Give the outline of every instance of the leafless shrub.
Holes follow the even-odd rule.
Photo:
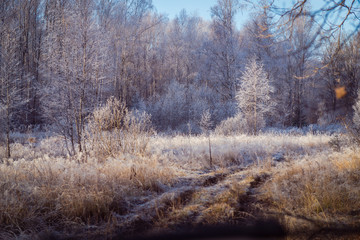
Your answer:
[[[99,157],[104,158],[111,156],[114,156],[120,153],[125,154],[139,154],[144,155],[146,151],[150,136],[154,134],[154,131],[151,125],[151,116],[145,112],[136,111],[129,111],[124,103],[114,98],[110,98],[105,106],[97,109],[89,116],[88,120],[87,137],[90,143],[92,153]]]
[[[222,135],[227,136],[234,135],[247,132],[246,131],[246,121],[242,114],[238,114],[238,115],[229,118],[221,122],[215,129],[215,133],[218,135]]]

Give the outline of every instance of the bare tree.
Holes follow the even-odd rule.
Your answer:
[[[47,116],[57,125],[65,137],[70,139],[72,152],[75,152],[75,142],[79,152],[83,152],[83,132],[85,124],[85,118],[93,109],[97,104],[99,92],[99,87],[102,71],[106,62],[103,57],[102,51],[104,50],[101,40],[103,39],[95,23],[94,14],[95,6],[93,0],[85,0],[83,1],[67,2],[65,1],[59,2],[63,8],[55,7],[49,21],[48,30],[44,39],[43,64],[43,74],[47,79],[46,86],[43,90],[44,94],[43,103]]]
[[[359,51],[360,47],[360,37],[358,33],[352,37],[341,47],[338,46],[337,42],[330,43],[327,47],[323,57],[323,64],[327,66],[323,71],[323,75],[326,80],[326,85],[323,91],[325,98],[325,105],[327,112],[331,113],[335,117],[351,116],[352,112],[352,108],[358,96],[358,90],[360,82],[359,80],[360,74],[360,68],[358,63],[360,60],[360,55]],[[345,94],[342,96],[336,95],[335,89],[339,89],[344,88]]]
[[[288,69],[291,76],[291,85],[290,83],[291,91],[290,97],[291,119],[291,124],[298,127],[302,127],[306,124],[305,109],[305,103],[306,99],[305,92],[305,85],[309,78],[307,74],[308,72],[310,60],[314,53],[313,54],[314,49],[307,47],[313,35],[311,23],[304,17],[300,17],[295,20],[292,30],[289,33],[289,50],[287,58],[289,68]]]
[[[308,40],[305,48],[320,48],[324,42],[329,40],[338,39],[337,44],[341,47],[353,35],[357,33],[360,27],[360,2],[356,0],[348,0],[350,1],[340,0],[322,1],[322,7],[311,8],[311,2],[308,0],[297,0],[288,7],[280,7],[277,5],[277,1],[272,1],[268,7],[272,12],[279,16],[279,24],[287,26],[291,31],[298,18],[307,18],[315,32]],[[340,40],[340,37],[345,29],[348,33],[347,37]]]
[[[146,85],[138,75],[138,68],[141,58],[138,57],[143,50],[142,46],[144,36],[155,27],[159,25],[163,22],[163,17],[158,17],[150,18],[149,15],[152,5],[151,1],[147,0],[133,0],[129,1],[119,1],[115,6],[115,11],[114,15],[115,23],[112,28],[113,34],[112,38],[113,43],[114,65],[115,72],[113,81],[114,87],[114,95],[119,99],[123,99],[129,106],[134,100],[134,98],[137,94],[136,90],[140,90],[140,86]],[[149,46],[148,44],[144,44],[145,46]],[[146,50],[144,54],[148,54]]]
[[[214,79],[213,85],[222,97],[224,101],[234,100],[236,88],[236,80],[239,73],[238,69],[240,64],[238,54],[238,36],[235,27],[234,18],[240,7],[238,0],[218,0],[216,5],[211,8],[212,18],[212,23],[211,27],[212,31],[210,46],[207,50],[212,61],[213,62],[211,75]]]
[[[6,156],[11,158],[10,139],[10,132],[15,127],[17,116],[22,114],[23,112],[22,106],[28,102],[26,98],[22,97],[21,78],[21,71],[17,45],[19,38],[19,31],[16,20],[11,18],[7,18],[6,25],[2,25],[0,31],[1,31],[0,48],[0,122],[6,136]]]

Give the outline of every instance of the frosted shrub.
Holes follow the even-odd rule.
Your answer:
[[[240,134],[241,133],[245,133],[245,132],[247,128],[246,124],[246,120],[244,119],[243,115],[239,113],[235,116],[222,121],[216,128],[215,131],[216,134],[221,135],[227,136],[232,135]]]
[[[124,102],[121,102],[113,97],[110,97],[107,101],[106,105],[95,110],[94,111],[90,119],[92,122],[98,129],[100,131],[110,130],[116,128],[120,128],[123,126],[125,117],[127,115],[128,111]]]
[[[143,154],[146,150],[151,136],[155,133],[152,127],[151,116],[145,112],[140,111],[136,110],[128,113],[125,117],[123,132],[123,149],[122,147],[123,152],[134,153],[138,153]]]
[[[151,126],[151,119],[150,115],[144,112],[137,111],[128,111],[124,103],[112,97],[108,100],[106,105],[95,110],[88,118],[87,137],[90,144],[92,153],[101,159],[104,159],[110,156],[114,156],[120,153],[141,154],[145,154],[150,137],[154,132]]]
[[[207,111],[204,111],[201,117],[200,123],[199,123],[203,133],[205,133],[207,135],[209,134],[209,130],[210,130],[212,126],[211,115],[209,110],[205,110]]]
[[[355,139],[355,140],[359,145],[360,143],[360,91],[359,89],[358,96],[358,97],[353,107],[354,112],[353,119],[353,134],[352,134]]]

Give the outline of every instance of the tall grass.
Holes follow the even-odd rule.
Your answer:
[[[129,210],[128,202],[131,197],[137,197],[148,194],[147,192],[155,192],[162,191],[163,186],[169,185],[173,179],[172,170],[165,165],[160,165],[157,160],[152,158],[132,159],[110,159],[103,163],[99,163],[96,159],[92,159],[85,163],[80,164],[76,161],[72,161],[62,158],[50,158],[45,156],[31,161],[23,160],[11,161],[6,164],[0,164],[0,190],[2,194],[0,200],[0,229],[9,229],[20,232],[29,229],[40,229],[50,225],[65,225],[70,222],[81,224],[96,224],[108,221],[113,214],[124,214]]]
[[[319,227],[330,227],[346,225],[351,226],[360,224],[360,220],[353,217],[359,214],[360,204],[360,151],[352,149],[346,149],[340,152],[335,152],[329,155],[323,153],[316,156],[307,157],[288,166],[280,169],[273,173],[273,178],[263,188],[266,198],[272,202],[276,207],[277,211],[289,214],[285,218],[285,223],[290,231],[295,231],[305,225],[299,224],[303,218],[309,219],[308,223],[314,223]]]
[[[140,117],[133,112],[128,123],[123,118],[119,128],[112,126],[105,128],[106,124],[100,121],[97,125],[89,126],[87,152],[73,156],[67,156],[63,140],[60,136],[38,137],[35,144],[29,144],[25,141],[12,144],[13,158],[0,163],[0,226],[0,237],[36,233],[49,228],[72,229],[73,224],[83,229],[87,226],[108,226],[110,222],[115,222],[123,216],[134,214],[133,209],[142,204],[154,200],[163,193],[174,191],[190,178],[194,182],[209,167],[208,140],[205,136],[163,136],[152,134],[143,128],[142,123],[147,117]],[[271,133],[254,136],[227,136],[211,135],[214,171],[220,171],[228,166],[260,166],[271,162],[274,154],[281,153],[287,163],[268,170],[274,172],[273,185],[266,185],[270,193],[266,196],[280,208],[290,209],[294,206],[301,206],[299,214],[317,213],[319,217],[333,213],[342,208],[325,198],[326,189],[318,190],[329,181],[338,188],[328,192],[334,195],[339,190],[348,193],[353,188],[353,195],[347,194],[347,199],[343,207],[346,211],[347,205],[359,206],[353,201],[357,200],[355,181],[348,185],[341,185],[335,179],[358,179],[358,159],[351,151],[342,154],[355,157],[353,161],[339,160],[342,155],[331,154],[332,159],[326,162],[326,158],[332,151],[328,143],[331,137],[327,135],[284,135]],[[229,219],[239,219],[238,206],[250,185],[251,176],[247,177],[239,174],[230,182],[198,190],[187,203],[175,204],[171,213],[164,213],[164,220],[158,219],[159,223],[191,220],[192,213],[198,216],[194,221],[206,223],[225,222]],[[322,168],[328,174],[323,178],[315,179]],[[323,160],[309,161],[313,158],[319,159],[318,152],[323,152]],[[300,196],[294,199],[288,186]],[[148,209],[149,213],[157,209]],[[131,137],[132,130],[135,134]],[[315,190],[319,191],[314,195]]]

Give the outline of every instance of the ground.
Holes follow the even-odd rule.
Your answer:
[[[210,135],[212,158],[210,164],[209,139],[205,136],[164,136],[160,135],[124,141],[132,150],[99,152],[99,149],[109,149],[102,141],[100,146],[87,145],[87,153],[69,155],[61,136],[40,133],[13,134],[12,159],[2,158],[0,165],[0,218],[0,239],[121,239],[157,236],[182,236],[186,238],[208,235],[217,237],[250,235],[255,236],[271,235],[280,239],[320,239],[326,237],[332,239],[358,239],[360,220],[360,159],[359,148],[343,133],[336,134],[311,132],[266,132],[255,136],[240,135],[236,136]],[[141,151],[134,150],[137,146],[141,146]],[[4,154],[5,149],[1,149],[0,154]]]

